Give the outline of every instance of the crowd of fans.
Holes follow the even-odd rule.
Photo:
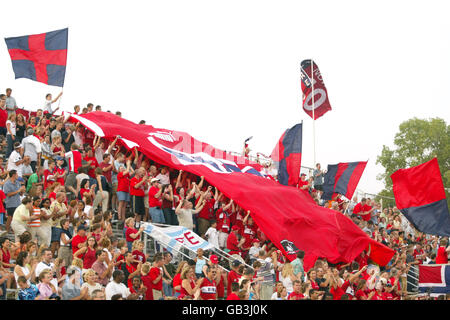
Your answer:
[[[200,177],[160,165],[134,149],[128,150],[118,142],[119,136],[111,141],[98,137],[79,123],[69,122],[67,117],[56,116],[52,105],[62,96],[47,95],[43,108],[28,114],[18,108],[10,88],[0,96],[0,142],[4,156],[0,161],[0,299],[6,299],[8,289],[16,289],[18,300],[119,300],[196,299],[259,300],[388,300],[411,299],[412,268],[421,263],[448,263],[448,239],[423,234],[414,229],[396,208],[383,208],[372,199],[346,201],[339,195],[331,201],[321,200],[324,173],[318,164],[310,178],[302,173],[298,188],[308,191],[317,203],[346,215],[371,237],[395,250],[395,256],[387,266],[381,268],[368,259],[367,252],[363,252],[352,263],[332,265],[320,257],[306,273],[303,266],[304,251],[297,252],[297,259],[289,262],[256,225],[250,214]],[[142,221],[171,225],[180,225],[192,230],[233,257],[233,261],[226,261],[212,252],[199,251],[193,259],[176,259],[164,249],[151,257],[144,250]],[[102,110],[90,103],[86,108],[74,107],[74,113],[85,113]],[[266,174],[276,180],[276,173],[266,165]],[[114,228],[123,230],[120,237],[115,235]]]

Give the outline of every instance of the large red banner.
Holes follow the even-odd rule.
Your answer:
[[[187,133],[164,129],[158,129],[148,125],[139,125],[109,113],[101,112],[94,112],[83,115],[72,115],[73,121],[79,121],[85,126],[102,137],[113,139],[118,135],[122,136],[120,140],[127,148],[136,148],[154,161],[173,168],[190,172],[199,176],[204,176],[206,181],[215,186],[244,209],[251,211],[251,216],[262,231],[290,259],[294,258],[291,252],[287,252],[282,244],[292,242],[297,248],[304,250],[309,259],[313,257],[325,257],[332,263],[343,262],[350,262],[364,250],[369,250],[374,261],[381,265],[387,264],[395,252],[370,238],[347,217],[340,213],[317,205],[308,194],[293,187],[284,186],[263,176],[259,173],[261,166],[242,157],[232,156],[208,144],[197,141]]]

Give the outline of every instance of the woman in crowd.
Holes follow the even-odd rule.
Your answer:
[[[31,265],[31,269],[27,269],[26,265],[30,263],[30,256],[27,251],[21,251],[16,259],[16,265],[14,268],[14,275],[16,283],[18,282],[18,278],[22,276],[25,277],[29,284],[34,281],[35,277],[35,272],[37,264],[37,260]]]
[[[16,117],[16,137],[15,141],[22,142],[23,138],[25,137],[26,123],[25,119],[23,115],[19,113]]]
[[[102,285],[97,282],[98,276],[94,270],[89,268],[90,269],[87,269],[83,276],[84,282],[81,286],[81,289],[88,288],[88,293],[91,298],[92,298],[92,294],[95,290],[99,290],[104,291],[104,289]]]

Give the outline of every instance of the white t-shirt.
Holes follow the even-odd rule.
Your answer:
[[[209,227],[205,234],[206,238],[207,236],[207,241],[214,246],[214,247],[219,248],[219,237],[217,229],[212,227]]]
[[[33,161],[37,161],[37,157],[38,153],[41,153],[41,144],[38,138],[33,135],[29,135],[22,140],[22,144],[24,148],[24,156],[29,156],[32,162]]]
[[[33,170],[31,166],[29,165],[22,164],[19,166],[20,170],[18,171],[18,175],[21,177],[28,174],[33,174]]]
[[[105,289],[106,300],[111,300],[111,297],[115,295],[116,294],[121,294],[124,299],[126,299],[130,294],[130,290],[122,283],[116,283],[115,281],[111,281],[113,282],[108,283]]]
[[[168,171],[165,175],[161,174],[159,174],[155,177],[158,179],[159,179],[161,184],[170,184],[170,177]]]
[[[52,105],[52,101],[50,100],[45,100],[43,110],[48,112],[52,114],[53,112],[51,105]]]
[[[177,214],[179,225],[187,228],[191,230],[193,230],[193,209],[179,209],[179,214]]]
[[[97,283],[93,284],[95,285],[93,286],[88,283],[86,282],[81,286],[81,290],[83,290],[86,286],[88,289],[89,296],[92,296],[92,293],[96,290],[102,290],[103,288],[101,284]]]
[[[17,162],[21,160],[22,160],[22,158],[20,154],[15,149],[10,155],[8,160],[7,171],[16,170],[20,177],[21,175],[20,164],[19,166],[15,164]]]
[[[15,122],[12,122],[9,120],[6,121],[6,126],[7,126],[9,122],[10,126],[10,130],[11,132],[15,137],[16,133],[16,126]],[[9,132],[7,132],[7,135],[9,135]]]

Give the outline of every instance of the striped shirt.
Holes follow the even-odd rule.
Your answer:
[[[40,227],[40,218],[39,218],[28,221],[28,226],[30,227]],[[33,211],[32,215],[40,215],[41,211],[40,212],[40,208],[33,207]]]

